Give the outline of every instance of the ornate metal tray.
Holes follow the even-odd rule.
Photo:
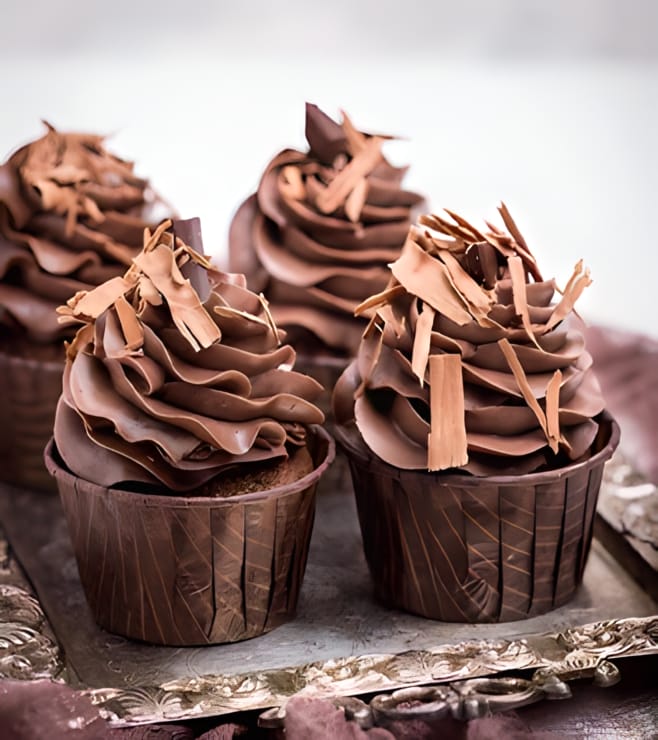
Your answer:
[[[107,633],[94,625],[85,602],[58,498],[0,486],[0,601],[0,676],[28,679],[49,677],[86,691],[112,723],[126,725],[213,715],[282,705],[293,693],[342,697],[449,681],[458,694],[459,680],[533,668],[545,694],[547,678],[562,679],[591,674],[603,684],[615,679],[615,669],[609,658],[658,652],[658,603],[612,556],[607,547],[595,538],[582,586],[572,603],[541,617],[493,626],[438,623],[387,609],[374,601],[362,551],[354,502],[341,460],[320,493],[314,534],[297,619],[265,636],[236,644],[198,648],[161,648],[133,642]],[[609,463],[600,501],[635,500],[657,490],[640,478],[620,456]],[[503,678],[500,686],[486,689],[493,693],[506,691]]]

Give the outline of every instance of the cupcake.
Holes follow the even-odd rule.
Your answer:
[[[267,166],[256,192],[241,205],[232,222],[229,237],[230,269],[246,274],[250,288],[267,296],[275,322],[286,330],[304,368],[330,389],[357,349],[368,319],[354,316],[354,310],[365,298],[384,289],[388,280],[388,264],[398,257],[412,219],[412,211],[422,200],[420,196],[401,188],[406,168],[393,167],[381,153],[386,137],[358,132],[344,113],[342,124],[335,122],[314,105],[306,104],[307,151],[283,150]]]
[[[523,236],[505,207],[499,209],[507,230],[488,224],[481,231],[456,214],[421,216],[419,227],[412,227],[400,257],[392,264],[388,288],[364,302],[358,311],[375,310],[355,359],[339,380],[333,397],[337,440],[349,458],[366,554],[377,595],[386,603],[427,617],[446,621],[483,622],[515,620],[545,612],[570,600],[581,580],[592,536],[592,525],[603,466],[618,443],[619,429],[607,413],[583,338],[583,325],[573,309],[577,298],[592,281],[580,261],[563,290],[558,290],[554,280],[544,280]]]
[[[316,380],[291,370],[296,356],[275,325],[265,300],[246,289],[243,276],[217,272],[195,247],[201,246],[198,219],[187,221],[165,222],[151,234],[147,229],[144,246],[123,277],[115,277],[92,290],[78,292],[59,312],[63,324],[80,326],[67,350],[62,394],[57,407],[53,440],[46,449],[46,465],[58,484],[87,601],[98,624],[110,632],[161,645],[192,645],[235,641],[260,635],[293,616],[305,567],[314,514],[314,494],[317,480],[333,458],[333,441],[319,425],[324,415],[312,402],[322,390]]]
[[[63,339],[72,337],[70,327],[58,324],[55,308],[77,292],[88,289],[123,273],[141,247],[144,227],[160,220],[157,211],[167,210],[151,190],[147,181],[135,176],[132,165],[106,151],[102,137],[89,134],[61,134],[49,125],[46,135],[14,152],[0,168],[0,375],[6,394],[0,412],[0,474],[5,481],[34,489],[47,489],[53,484],[43,465],[43,449],[52,432],[54,411],[59,396],[64,359]]]

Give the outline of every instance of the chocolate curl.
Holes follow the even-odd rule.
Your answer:
[[[282,168],[279,174],[280,188],[282,193],[295,200],[304,200],[306,196],[306,189],[303,178],[297,166],[287,165]]]
[[[466,308],[460,295],[455,291],[446,266],[441,262],[427,254],[413,239],[408,238],[398,259],[391,266],[392,273],[408,292],[419,297],[433,308],[459,325],[465,325],[471,322],[472,318]]]
[[[334,212],[346,199],[364,176],[368,175],[382,159],[381,146],[383,140],[379,137],[371,137],[367,141],[362,150],[349,162],[344,167],[324,190],[318,194],[316,204],[319,211],[326,214]]]
[[[562,372],[558,369],[554,373],[547,387],[546,396],[546,408],[547,432],[551,449],[556,451],[561,438],[559,418],[559,398],[560,388],[562,381]]]
[[[481,242],[475,243],[468,247],[465,254],[466,264],[469,272],[477,281],[481,282],[486,291],[495,288],[498,272],[498,266],[497,253],[494,247],[485,241]]]
[[[467,241],[478,242],[484,241],[484,237],[477,228],[473,226],[465,219],[458,214],[446,208],[443,210],[465,231],[471,236]]]
[[[508,266],[509,266],[515,310],[521,317],[524,328],[528,337],[539,350],[544,352],[543,348],[539,345],[533,331],[528,309],[524,264],[522,260],[519,256],[513,255],[508,258]]]
[[[144,343],[144,332],[143,327],[137,316],[134,308],[127,301],[124,295],[120,295],[114,303],[114,305],[125,341],[125,349],[129,352],[141,349]]]
[[[427,304],[423,304],[423,307],[416,323],[414,340],[412,354],[412,369],[414,373],[419,379],[422,388],[423,385],[430,351],[431,337],[435,313],[433,309]]]
[[[343,119],[342,126],[350,155],[354,156],[364,148],[368,137],[363,133],[358,131],[345,111],[340,110]]]
[[[496,302],[492,294],[483,289],[464,269],[450,251],[441,248],[437,254],[448,270],[449,277],[454,288],[468,308],[471,314],[476,320],[480,326],[489,327],[499,327],[496,323],[487,317]]]
[[[586,287],[592,282],[588,268],[583,271],[583,263],[581,259],[576,265],[573,273],[565,288],[562,298],[555,308],[551,316],[546,324],[546,331],[551,329],[562,321],[574,308],[576,302]]]
[[[371,296],[358,305],[354,311],[354,316],[359,316],[367,314],[370,310],[390,303],[396,298],[406,293],[405,289],[402,285],[397,284],[388,287],[383,291]]]
[[[351,222],[355,223],[359,221],[361,213],[366,201],[369,187],[366,177],[362,177],[357,183],[347,198],[345,202],[344,210],[346,215]]]
[[[512,372],[523,397],[527,405],[534,413],[547,440],[552,451],[557,453],[558,449],[558,444],[557,439],[554,439],[549,431],[546,415],[535,397],[529,384],[522,366],[510,342],[505,338],[498,340],[498,344]],[[550,387],[555,379],[555,375],[549,384]]]
[[[131,280],[131,276],[128,272],[126,277],[116,277],[109,280],[90,291],[80,291],[67,301],[67,306],[58,307],[57,311],[60,316],[60,322],[67,322],[70,316],[82,319],[95,319],[134,287],[135,281]]]
[[[465,465],[468,461],[468,456],[465,420],[464,394],[461,359],[458,355],[442,354],[429,357],[430,377],[430,398],[431,430],[428,436],[428,469],[432,472]]]
[[[505,204],[502,201],[498,210],[509,232],[517,243],[521,248],[519,251],[524,258],[524,262],[535,280],[538,282],[542,281],[542,277],[535,260],[525,240]]]
[[[201,303],[198,295],[189,282],[181,273],[175,259],[174,252],[162,243],[148,252],[144,251],[134,259],[134,263],[153,283],[166,300],[173,320],[180,332],[195,350],[208,347],[221,339],[221,332]]]
[[[173,219],[171,228],[174,238],[174,246],[177,238],[200,255],[204,255],[200,220],[197,216],[190,219]],[[198,295],[201,303],[205,303],[211,293],[211,288],[207,270],[194,260],[190,259],[181,268],[182,275],[187,278]]]

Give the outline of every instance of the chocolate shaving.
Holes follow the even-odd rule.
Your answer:
[[[204,255],[200,220],[197,216],[190,219],[172,219],[172,231],[175,239],[179,239],[199,255]],[[188,260],[181,268],[181,273],[187,278],[203,304],[208,299],[211,289],[207,271],[196,260]]]
[[[494,288],[498,274],[498,264],[497,253],[494,247],[484,241],[469,246],[465,253],[466,267],[468,271],[477,281],[481,283],[485,289],[490,290]]]
[[[361,151],[357,153],[351,161],[336,176],[326,189],[318,195],[316,204],[318,209],[324,214],[332,213],[342,204],[357,184],[361,178],[369,174],[382,159],[381,147],[382,139],[378,137],[371,137],[367,141]]]
[[[537,265],[534,257],[530,251],[525,240],[517,226],[505,204],[502,201],[498,209],[504,222],[510,233],[521,249],[518,250],[520,255],[524,258],[524,262],[535,280],[540,283],[543,279]]]
[[[526,403],[535,415],[552,449],[552,440],[548,428],[546,416],[535,396],[528,382],[526,375],[520,362],[510,342],[505,337],[497,342],[513,374],[519,389]]]
[[[134,309],[126,300],[123,294],[116,299],[114,304],[121,327],[122,332],[125,339],[125,349],[129,352],[142,348],[144,340],[144,331]]]
[[[396,298],[406,293],[406,289],[401,285],[397,283],[370,297],[357,306],[354,312],[355,316],[365,315],[372,309],[391,302]]]
[[[447,268],[443,263],[433,258],[425,252],[411,239],[407,239],[404,246],[400,257],[391,266],[392,273],[401,285],[410,293],[420,298],[439,312],[446,316],[459,325],[464,325],[470,323],[472,318],[464,305],[464,301],[453,285]]]
[[[592,282],[588,268],[583,271],[583,264],[581,259],[575,266],[573,274],[568,282],[561,299],[555,308],[551,316],[546,325],[546,330],[549,330],[561,322],[573,309],[576,302],[586,287]]]
[[[419,379],[421,386],[423,385],[430,351],[432,330],[435,314],[434,310],[427,304],[424,304],[415,326],[415,330],[412,354],[412,368],[414,373]]]
[[[297,166],[287,165],[282,168],[279,175],[281,182],[281,190],[288,196],[297,200],[303,200],[306,196],[306,187],[300,170]]]
[[[346,138],[348,151],[352,157],[362,150],[368,138],[365,134],[357,130],[349,117],[345,111],[341,109],[341,114],[343,119],[342,126]]]
[[[550,448],[557,453],[561,435],[559,417],[559,400],[560,388],[562,381],[562,374],[560,370],[556,370],[548,384],[546,392],[546,408],[547,434]]]
[[[345,213],[350,221],[354,223],[358,222],[361,216],[362,210],[365,204],[368,192],[368,181],[364,176],[356,184],[350,194],[346,198],[344,207]]]
[[[431,429],[428,439],[428,470],[437,471],[465,465],[468,461],[468,453],[465,421],[464,394],[461,360],[458,355],[440,354],[429,357]]]
[[[529,314],[526,290],[525,272],[522,259],[516,255],[512,255],[507,260],[510,273],[511,283],[515,310],[522,320],[523,325],[528,337],[538,349],[543,350],[536,340]]]

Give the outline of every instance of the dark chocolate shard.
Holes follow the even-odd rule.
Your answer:
[[[172,230],[173,234],[198,253],[204,255],[200,220],[197,216],[189,219],[172,219]],[[211,289],[206,269],[193,260],[189,260],[181,269],[183,276],[187,278],[203,303],[208,299]]]
[[[332,164],[337,155],[347,151],[347,142],[345,133],[342,127],[328,116],[315,105],[310,103],[306,103],[306,122],[305,133],[310,149],[310,153],[322,162],[328,165]]]
[[[487,289],[490,290],[495,286],[496,282],[498,267],[497,254],[495,248],[486,242],[473,243],[465,252],[467,270],[471,276]]]

